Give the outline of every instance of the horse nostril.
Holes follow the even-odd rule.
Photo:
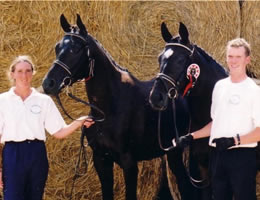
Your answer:
[[[164,97],[162,93],[159,93],[158,97],[160,98],[158,98],[159,102],[162,102],[164,99]]]
[[[56,83],[54,79],[46,79],[44,80],[42,85],[45,92],[47,92],[53,89],[54,88]]]
[[[49,88],[53,88],[55,85],[55,80],[53,79],[52,78],[49,82]]]

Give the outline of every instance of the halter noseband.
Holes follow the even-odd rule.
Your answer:
[[[172,86],[167,92],[169,98],[172,99],[176,98],[178,95],[178,79],[177,81],[173,79],[173,78],[169,76],[164,73],[158,73],[156,77],[157,79],[166,80]],[[189,51],[190,53],[189,57],[192,57],[194,52],[194,49],[196,48],[191,49],[188,47],[179,43],[167,43],[165,46],[165,47],[170,46],[178,46],[183,48]],[[185,88],[183,96],[185,96],[185,95],[190,88],[190,83],[188,86],[189,88]],[[175,96],[171,95],[171,91],[174,90],[175,92]],[[188,77],[190,80],[190,82],[194,82],[193,81],[192,77]],[[195,84],[196,83],[192,83],[192,88]]]
[[[177,85],[175,80],[169,76],[163,73],[158,73],[156,77],[158,79],[165,80],[172,86],[168,91],[167,93],[169,98],[172,99],[173,97],[173,99],[177,97]],[[175,95],[173,96],[171,95],[171,91],[174,90],[175,90]]]
[[[69,67],[63,62],[59,60],[55,60],[54,63],[58,65],[64,69],[69,75],[70,76],[66,76],[63,80],[60,86],[61,87],[68,85],[72,84],[71,83],[72,74]],[[89,55],[90,55],[89,48],[87,52],[89,59],[89,76],[85,79],[86,81],[93,77],[94,75],[93,70],[94,72],[94,66],[95,60],[90,58]],[[64,37],[67,36],[77,37],[78,38],[82,40],[87,43],[87,40],[83,37],[74,33],[66,33]],[[66,80],[69,79],[69,84],[65,84],[65,80]]]

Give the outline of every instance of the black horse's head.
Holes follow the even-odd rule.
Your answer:
[[[163,51],[159,56],[159,60],[160,72],[157,76],[156,80],[152,89],[150,95],[149,101],[153,108],[159,110],[163,110],[167,108],[168,102],[168,98],[176,98],[180,94],[185,96],[188,91],[194,84],[200,73],[198,65],[193,62],[194,46],[190,43],[188,30],[184,24],[180,23],[179,30],[179,36],[173,37],[164,23],[161,24],[161,30],[162,36],[166,43],[166,45]]]
[[[60,23],[65,33],[64,37],[56,45],[55,49],[56,55],[56,59],[53,64],[49,71],[46,75],[43,81],[42,85],[45,93],[50,94],[56,95],[66,86],[71,86],[75,82],[84,78],[92,77],[93,73],[92,60],[90,54],[89,48],[88,33],[78,14],[77,17],[77,26],[71,26],[62,14],[60,18]],[[90,67],[86,68],[86,63]]]

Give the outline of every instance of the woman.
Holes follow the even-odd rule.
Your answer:
[[[78,128],[83,125],[87,127],[91,126],[94,122],[86,116],[80,118],[67,125],[61,115],[52,99],[48,96],[40,93],[31,87],[32,78],[35,73],[34,64],[29,56],[17,56],[10,66],[9,73],[10,80],[14,83],[8,92],[0,94],[0,131],[1,141],[4,145],[2,156],[3,172],[3,177],[0,181],[0,184],[3,188],[4,200],[41,200],[44,192],[44,189],[48,174],[48,163],[45,145],[46,138],[45,129],[52,135],[59,139],[63,138],[69,135]]]

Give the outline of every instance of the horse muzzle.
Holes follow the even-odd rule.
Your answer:
[[[168,104],[168,96],[160,92],[155,92],[157,91],[153,90],[150,92],[149,101],[149,102],[151,106],[154,110],[157,110],[162,111],[166,109]]]
[[[60,90],[54,79],[45,78],[43,81],[42,86],[45,93],[48,94],[54,95],[58,94]]]

